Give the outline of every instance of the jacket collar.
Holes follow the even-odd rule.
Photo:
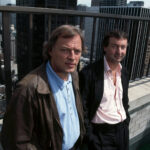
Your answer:
[[[39,69],[37,73],[37,89],[38,93],[43,94],[50,94],[51,93],[50,86],[48,84],[48,79],[46,73],[46,66],[47,65],[43,64],[39,67]]]
[[[43,94],[52,94],[52,92],[49,85],[47,76],[46,71],[46,64],[42,64],[39,68],[37,72],[37,89],[38,93]],[[77,74],[76,70],[75,72],[71,73],[72,77],[72,81],[73,83],[74,89],[79,89]]]
[[[79,83],[78,74],[76,70],[75,72],[71,73],[72,78],[72,82],[75,90],[79,90]]]

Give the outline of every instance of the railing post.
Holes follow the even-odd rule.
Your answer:
[[[84,30],[83,29],[83,23],[84,25],[83,21],[83,17],[80,16],[80,29]]]
[[[5,88],[6,96],[7,105],[11,97],[12,91],[12,85],[11,70],[11,54],[10,39],[10,14],[7,12],[3,12],[2,15],[2,22],[3,34],[2,36],[3,40],[3,44],[4,60],[4,66],[5,76],[5,80],[6,90]]]
[[[32,64],[33,66],[32,61],[32,53],[33,49],[32,51],[33,46],[32,48],[33,42],[33,14],[30,14],[29,17],[29,49],[28,54],[29,60],[28,64],[29,62],[29,70],[28,70],[29,72],[32,68]]]
[[[69,16],[66,16],[65,19],[65,24],[68,24],[69,22]]]
[[[146,76],[150,76],[150,60],[149,58],[148,68],[147,69]]]
[[[50,38],[51,30],[51,26],[52,16],[50,14],[48,17],[48,40]]]
[[[94,45],[95,41],[95,37],[96,23],[96,17],[94,17],[93,26],[92,35],[92,39],[90,40],[92,40],[91,45],[91,49],[90,52],[91,50],[90,57],[90,63],[92,63],[93,59]]]
[[[148,74],[150,69],[149,70],[150,64],[150,55],[149,57],[150,54],[149,49],[148,51],[148,46],[150,38],[149,39],[150,35],[150,21],[148,21],[148,29],[146,37],[146,42],[147,40],[146,44],[147,43],[145,47],[145,51],[148,53],[149,59],[149,61],[147,65],[146,76],[150,75]],[[145,58],[143,62],[143,67],[142,65],[143,68],[143,72],[144,70],[145,64],[146,54],[147,56],[146,52],[144,58]]]

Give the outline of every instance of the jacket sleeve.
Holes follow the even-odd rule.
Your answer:
[[[124,80],[125,80],[124,83],[124,89],[125,91],[123,93],[123,100],[124,106],[126,113],[127,117],[126,122],[128,126],[130,121],[130,116],[128,111],[129,107],[129,99],[128,95],[129,81],[129,75],[125,67],[123,71],[125,72],[123,72]]]
[[[34,149],[32,150],[37,150],[36,146],[31,143],[32,133],[34,127],[33,110],[33,104],[32,97],[29,93],[29,90],[24,87],[20,87],[18,88],[17,88],[12,97],[7,107],[3,122],[1,140],[2,138],[2,145],[4,150],[29,150]]]
[[[88,144],[89,149],[91,149],[95,148],[96,150],[96,144],[100,142],[97,137],[97,136],[94,135],[91,121],[90,116],[90,111],[92,103],[92,95],[91,97],[92,86],[91,71],[89,70],[83,69],[79,74],[80,91],[82,99],[83,106],[84,112],[84,122],[86,130],[86,134],[84,138],[84,142],[87,146]]]

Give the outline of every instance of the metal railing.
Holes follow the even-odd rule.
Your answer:
[[[75,25],[79,25],[81,29],[85,30],[86,26],[85,19],[88,18],[92,19],[91,26],[91,32],[90,36],[91,40],[89,49],[90,49],[89,55],[90,63],[102,56],[102,50],[100,47],[100,43],[96,39],[101,39],[100,35],[96,34],[102,32],[97,32],[97,30],[101,30],[102,26],[106,26],[108,22],[110,25],[110,29],[117,27],[118,29],[127,31],[129,34],[129,44],[127,56],[123,63],[128,68],[131,80],[135,80],[135,79],[150,75],[150,70],[149,72],[150,65],[150,61],[149,52],[147,55],[148,49],[148,44],[150,29],[150,17],[141,17],[121,15],[114,14],[100,13],[85,12],[81,11],[69,10],[56,9],[46,8],[20,7],[16,6],[0,6],[0,11],[2,14],[2,44],[4,56],[4,62],[6,93],[6,98],[8,102],[10,98],[13,90],[11,63],[11,39],[10,28],[11,14],[14,13],[17,15],[28,15],[29,37],[28,42],[29,40],[29,50],[28,57],[30,57],[28,60],[30,61],[28,71],[32,69],[32,57],[29,55],[32,55],[33,41],[32,43],[33,38],[34,20],[34,16],[42,15],[46,16],[47,20],[46,27],[48,37],[51,32],[53,25],[52,23],[53,19],[52,19],[54,15],[61,16],[66,16],[65,23],[68,24],[69,22],[70,16],[76,18]],[[143,28],[146,29],[141,35],[144,34],[145,45],[142,45],[144,43],[141,43],[143,52],[141,55],[140,50],[141,46],[137,47],[137,39],[136,33],[142,31]],[[145,59],[148,54],[147,70],[145,74],[143,70],[145,63]],[[140,62],[139,65],[141,67],[137,67],[138,57]],[[16,43],[21,43],[18,37]],[[132,25],[132,29],[130,28]],[[46,41],[47,35],[45,39]],[[19,70],[18,73],[19,75]]]

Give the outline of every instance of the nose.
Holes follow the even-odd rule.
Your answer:
[[[71,50],[69,53],[68,58],[73,59],[75,58],[75,55],[74,50]]]
[[[121,46],[118,46],[117,51],[118,54],[121,54],[122,49]]]

